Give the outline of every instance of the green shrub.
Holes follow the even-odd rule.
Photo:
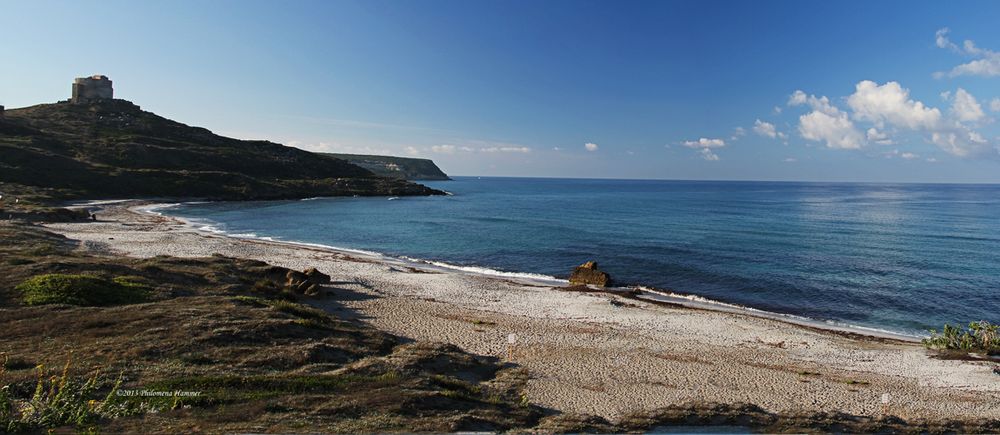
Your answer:
[[[68,304],[82,306],[104,306],[137,303],[143,302],[148,298],[149,287],[143,284],[131,280],[127,277],[120,277],[110,280],[88,275],[48,274],[31,277],[14,288],[22,294],[24,303],[28,305],[57,304]]]
[[[325,311],[301,304],[282,300],[274,300],[270,302],[271,308],[277,311],[293,315],[305,319],[309,319],[321,322],[328,322],[331,320],[329,316]]]
[[[299,317],[295,322],[300,325],[316,329],[329,329],[334,322],[332,318],[325,311],[305,305],[284,300],[274,299],[266,299],[258,297],[248,296],[237,296],[233,299],[258,307],[268,307],[273,310]]]
[[[13,396],[11,384],[0,384],[0,433],[39,432],[43,429],[50,429],[71,426],[75,426],[78,430],[92,432],[99,420],[117,418],[140,412],[116,402],[116,393],[122,381],[121,375],[103,400],[98,400],[101,396],[97,395],[98,385],[98,373],[85,380],[72,379],[68,375],[70,365],[68,361],[60,376],[48,376],[43,367],[38,365],[38,378],[34,392],[28,399],[18,399]],[[0,380],[4,374],[0,369]]]
[[[968,353],[972,352],[990,355],[1000,354],[1000,325],[996,325],[986,321],[970,322],[967,329],[946,324],[940,333],[935,330],[931,330],[932,336],[922,341],[925,347],[942,351]]]

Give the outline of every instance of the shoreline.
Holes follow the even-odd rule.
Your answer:
[[[488,278],[507,279],[523,284],[551,287],[564,287],[569,285],[568,280],[529,272],[502,271],[480,266],[460,266],[441,261],[428,260],[403,256],[397,257],[378,252],[306,242],[276,239],[254,234],[233,234],[220,230],[207,229],[215,226],[208,224],[202,225],[189,219],[156,211],[182,205],[204,203],[208,201],[184,201],[167,203],[156,202],[129,207],[131,211],[177,220],[192,230],[201,234],[226,237],[238,240],[247,240],[323,250],[348,255],[361,256],[369,260],[434,272],[469,274]],[[634,292],[634,297],[647,302],[671,304],[687,308],[749,316],[772,320],[806,328],[853,337],[914,343],[918,343],[927,336],[912,335],[884,329],[842,323],[837,321],[816,319],[794,314],[774,312],[707,298],[698,295],[641,285],[625,286],[594,290],[609,292]],[[111,201],[90,201],[70,207],[79,207],[133,202],[137,200],[115,200]]]
[[[144,205],[133,201],[100,206],[98,222],[45,224],[45,228],[80,242],[78,249],[112,255],[146,258],[161,255],[204,257],[219,253],[232,257],[253,259],[299,270],[313,266],[333,277],[326,298],[305,301],[311,305],[411,340],[452,344],[472,353],[491,356],[526,369],[530,376],[524,394],[534,404],[567,413],[586,413],[617,421],[633,413],[683,403],[752,403],[771,412],[836,412],[877,418],[885,412],[880,400],[884,393],[892,393],[892,414],[907,419],[1000,418],[1000,385],[991,362],[934,359],[916,343],[812,328],[753,315],[659,303],[610,292],[574,292],[515,279],[424,267],[353,253],[287,243],[205,234],[173,218],[129,209]],[[516,335],[516,345],[507,344],[510,334]]]

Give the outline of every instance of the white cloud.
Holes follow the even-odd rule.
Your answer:
[[[987,142],[980,134],[961,125],[955,125],[951,128],[931,133],[931,142],[941,148],[945,151],[957,156],[965,157],[982,154],[988,151],[989,147]]]
[[[1000,76],[1000,53],[988,49],[978,48],[972,40],[965,40],[961,47],[954,43],[947,36],[950,31],[947,27],[936,31],[935,38],[936,45],[941,48],[946,48],[963,55],[973,57],[975,60],[956,66],[947,72],[938,72],[933,75],[938,78],[946,77],[955,77],[965,75],[975,75],[989,77],[996,76]]]
[[[776,114],[781,114],[782,112],[782,108],[779,106],[774,106],[773,108],[773,112]]]
[[[827,147],[841,149],[860,149],[863,145],[863,137],[855,128],[853,124],[848,118],[846,113],[842,112],[836,115],[832,115],[819,111],[814,111],[800,117],[800,123],[799,130],[804,139],[816,141],[825,141]]]
[[[686,147],[698,149],[701,157],[708,161],[718,161],[720,158],[712,149],[724,147],[726,144],[724,140],[720,138],[706,138],[702,137],[697,140],[692,140],[681,142]]]
[[[994,112],[1000,112],[1000,98],[995,98],[991,100],[990,105],[990,110]]]
[[[311,152],[330,153],[364,154],[377,155],[391,155],[399,153],[386,148],[380,148],[369,146],[348,145],[334,142],[323,142],[307,143],[292,140],[285,143],[288,146],[306,150]]]
[[[561,151],[561,148],[559,147],[553,147],[552,150],[557,151]]]
[[[431,151],[435,153],[444,154],[454,154],[457,147],[453,145],[436,145],[431,147]]]
[[[696,141],[687,141],[683,142],[684,146],[692,148],[719,148],[725,146],[725,141],[722,139],[717,139],[701,138]]]
[[[932,158],[926,158],[925,161],[927,162],[934,163],[938,161],[936,158],[930,157]]]
[[[458,146],[450,144],[443,144],[439,145],[435,145],[430,147],[430,151],[437,154],[455,154],[458,152],[463,152],[467,153],[476,151],[475,149],[468,146]]]
[[[955,93],[951,110],[955,117],[960,121],[970,121],[974,122],[983,119],[985,115],[981,106],[976,99],[962,88],[958,88]]]
[[[414,156],[420,155],[420,151],[416,148],[412,146],[408,146],[404,148],[404,152],[409,155]]]
[[[935,32],[935,39],[936,45],[940,48],[949,48],[958,51],[961,50],[947,38],[947,34],[951,31],[946,27],[940,29]]]
[[[851,111],[851,117],[831,104],[826,97],[818,98],[796,90],[788,100],[790,106],[808,104],[814,111],[799,117],[799,131],[804,139],[826,142],[827,147],[857,149],[869,143],[884,145],[895,143],[883,129],[889,126],[905,130],[926,133],[928,141],[956,156],[969,157],[995,153],[981,134],[961,122],[983,119],[982,109],[972,96],[963,90],[943,95],[955,101],[947,119],[942,116],[940,110],[911,99],[909,91],[893,81],[882,85],[865,80],[855,85],[855,92],[846,99]],[[875,124],[863,134],[856,129],[851,120]]]
[[[480,149],[481,152],[492,153],[530,153],[532,148],[526,147],[522,147],[504,146],[502,147],[489,147]]]
[[[814,141],[825,142],[827,147],[839,149],[860,149],[864,144],[864,136],[857,130],[847,114],[831,104],[826,96],[818,98],[813,95],[806,95],[802,90],[796,90],[789,99],[788,104],[792,106],[807,104],[813,109],[810,113],[800,116],[799,131],[803,138]]]
[[[789,157],[782,160],[784,161],[782,162],[791,163],[797,162],[797,159],[792,157]]]
[[[753,131],[759,135],[771,138],[779,138],[784,139],[788,136],[785,133],[777,131],[776,127],[773,124],[757,119],[754,124]]]
[[[938,109],[925,106],[922,102],[916,101],[909,98],[909,90],[902,88],[898,82],[892,81],[880,86],[876,83],[865,79],[857,84],[855,93],[848,97],[848,105],[853,111],[853,119],[868,121],[881,128],[886,123],[913,129],[934,129],[941,120],[941,114]]]
[[[591,152],[595,151],[600,147],[595,143],[589,143],[589,142],[584,145],[584,146],[586,150]]]
[[[866,134],[866,138],[868,142],[875,143],[881,145],[890,145],[895,142],[891,139],[890,139],[887,133],[880,131],[873,127],[867,130]]]
[[[800,90],[796,90],[789,98],[787,105],[790,106],[796,106],[804,104],[807,102],[807,96],[804,92]]]
[[[985,154],[990,150],[987,142],[979,133],[960,123],[985,118],[979,103],[972,96],[962,89],[948,95],[954,102],[950,116],[947,120],[941,115],[941,111],[909,98],[909,90],[901,87],[898,82],[889,82],[880,86],[870,81],[861,81],[856,86],[856,92],[848,97],[848,103],[853,111],[852,117],[856,120],[872,122],[879,130],[887,125],[930,134],[929,141],[949,153],[965,157]],[[877,142],[890,139],[873,139]],[[877,129],[874,136],[881,136]]]
[[[832,105],[827,97],[823,96],[818,98],[813,95],[806,95],[802,90],[797,90],[789,97],[788,105],[791,106],[807,105],[815,111],[821,112],[831,116],[837,116],[843,112],[838,108]]]
[[[902,152],[897,149],[881,154],[886,158],[893,158],[897,157],[901,158],[905,160],[911,160],[919,158],[920,156],[911,152]]]
[[[733,135],[729,136],[731,141],[736,141],[740,138],[746,135],[746,130],[742,127],[736,127],[734,131]]]

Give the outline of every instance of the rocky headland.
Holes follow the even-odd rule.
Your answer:
[[[74,103],[69,101],[7,110],[0,119],[0,194],[45,200],[117,198],[195,198],[217,200],[284,199],[326,196],[435,195],[443,192],[397,178],[384,177],[346,161],[266,141],[248,141],[219,136],[204,128],[190,126],[153,114],[126,100],[114,99],[97,99]]]
[[[444,180],[451,180],[431,159],[390,156],[331,153],[321,153],[324,155],[344,160],[369,170],[378,175],[415,181]]]

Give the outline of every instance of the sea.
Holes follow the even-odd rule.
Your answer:
[[[423,183],[450,193],[446,197],[349,197],[280,201],[183,203],[160,211],[187,220],[203,229],[243,237],[299,242],[365,252],[477,273],[548,280],[566,279],[574,267],[592,259],[620,285],[660,289],[732,306],[811,319],[819,322],[920,336],[946,323],[959,324],[982,320],[1000,323],[1000,185],[686,181],[472,177],[457,177],[453,180]]]

